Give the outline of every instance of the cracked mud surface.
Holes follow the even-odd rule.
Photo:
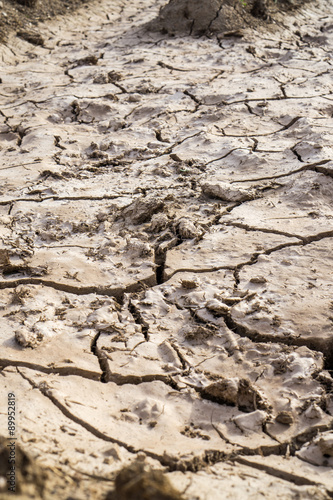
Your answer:
[[[132,4],[106,0],[76,14],[39,27],[45,45],[35,45],[13,36],[0,50],[3,64],[0,89],[1,198],[0,203],[0,269],[1,378],[4,391],[16,393],[20,498],[131,499],[128,483],[155,491],[155,498],[199,500],[256,498],[325,499],[333,497],[333,347],[332,250],[333,234],[332,69],[333,19],[329,12],[332,2],[310,6],[288,18],[273,32],[244,30],[241,37],[174,37],[145,29],[146,23],[156,17],[160,4],[147,0]],[[6,429],[7,414],[1,410],[1,429]],[[2,468],[1,495],[6,498]],[[0,456],[6,456],[0,441]]]

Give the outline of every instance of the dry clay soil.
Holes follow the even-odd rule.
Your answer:
[[[333,21],[331,0],[308,6],[271,29],[244,30],[236,36],[191,37],[183,34],[174,37],[145,29],[145,23],[156,17],[160,4],[152,0],[126,2],[105,0],[38,27],[44,42],[38,46],[13,35],[1,46],[0,125],[1,168],[0,247],[1,409],[1,499],[10,498],[6,485],[7,393],[16,394],[17,498],[70,499],[135,499],[146,488],[145,498],[201,500],[230,499],[328,499],[333,497],[333,416],[332,377],[333,317],[332,250],[333,234],[332,67]]]

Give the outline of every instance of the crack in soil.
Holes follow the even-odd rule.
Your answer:
[[[92,310],[108,327],[95,325],[90,345],[92,370],[70,366],[44,366],[32,360],[20,361],[6,351],[0,360],[4,380],[16,371],[67,417],[102,441],[118,444],[133,455],[143,452],[170,471],[196,472],[220,462],[237,465],[245,465],[289,482],[290,487],[303,486],[322,487],[321,481],[305,477],[302,472],[280,471],[278,466],[254,463],[254,457],[291,456],[296,460],[298,452],[320,435],[333,430],[333,424],[308,424],[302,433],[289,427],[292,436],[269,430],[278,411],[267,403],[265,373],[255,369],[246,382],[254,354],[243,351],[241,346],[256,342],[260,353],[270,351],[270,344],[276,344],[283,354],[293,351],[282,346],[307,346],[315,360],[317,351],[324,354],[324,367],[309,375],[310,382],[323,390],[318,409],[325,422],[329,421],[333,363],[333,340],[322,339],[319,331],[310,338],[261,333],[237,317],[236,303],[251,299],[255,294],[242,295],[242,270],[257,264],[259,259],[284,249],[300,248],[333,236],[333,230],[319,230],[312,219],[309,237],[286,230],[258,228],[239,219],[224,222],[223,216],[248,201],[228,203],[201,195],[200,179],[223,175],[233,185],[283,178],[310,170],[322,175],[314,176],[323,191],[333,174],[330,164],[332,102],[328,76],[332,66],[329,60],[330,29],[319,31],[317,14],[295,18],[294,28],[285,17],[287,39],[282,42],[276,30],[269,36],[260,31],[250,35],[245,28],[213,38],[163,37],[134,23],[144,23],[144,13],[152,17],[159,5],[145,0],[138,5],[118,5],[116,20],[110,3],[85,14],[78,31],[76,18],[65,29],[70,43],[64,42],[56,28],[42,36],[52,47],[23,47],[15,38],[15,51],[8,45],[3,54],[4,68],[1,77],[3,107],[0,111],[0,147],[4,155],[3,196],[0,202],[4,249],[0,251],[2,275],[0,290],[19,289],[22,294],[22,311],[3,313],[3,321],[16,321],[19,314],[37,324],[32,284],[44,286],[45,297],[58,296],[53,290],[79,295],[96,294]],[[131,442],[130,432],[122,441],[118,429],[104,432],[82,412],[77,416],[47,384],[38,384],[25,368],[46,380],[56,378],[58,382],[71,384],[70,376],[78,378],[77,385],[95,386],[107,396],[117,384],[124,395],[130,389],[148,414],[155,403],[154,386],[167,386],[163,409],[172,412],[171,395],[177,399],[177,410],[186,423],[194,426],[195,432],[186,436],[189,452],[186,456],[175,441],[175,453],[157,453],[154,440],[140,449]],[[75,272],[58,279],[39,277],[27,263],[35,250],[57,248],[59,255],[66,248],[89,250],[97,268],[105,272],[104,260],[116,258],[115,268],[120,268],[121,239],[136,241],[126,247],[131,265],[121,285],[93,280],[75,284]],[[179,246],[175,254],[189,251],[200,256],[200,243],[206,231],[212,236],[212,253],[217,223],[224,230],[237,233],[258,232],[260,243],[268,234],[285,237],[272,239],[285,242],[253,253],[240,249],[229,265],[212,265],[197,269],[168,267],[168,251]],[[215,411],[253,418],[253,413],[266,412],[269,420],[258,426],[257,441],[234,422],[243,445],[237,444],[219,420],[210,423],[197,409],[196,404],[205,409],[214,404]],[[59,213],[71,213],[85,221],[92,201],[101,201],[101,222],[72,239],[57,233]],[[130,216],[121,220],[122,211],[146,196],[162,201],[162,208],[136,225]],[[170,279],[183,272],[216,274],[207,278],[207,290],[194,285],[204,280],[193,278],[182,289]],[[229,375],[239,379],[236,400],[228,399],[223,391],[214,393],[210,385],[228,380]],[[208,335],[207,345],[187,344],[181,325],[188,323]],[[206,424],[217,443],[217,450],[189,438],[201,438],[191,419]],[[255,205],[271,201],[278,183],[258,187]],[[295,163],[291,172],[269,175],[279,161]],[[215,290],[214,279],[220,292],[203,314],[199,305]],[[34,220],[51,227],[48,241],[36,230]],[[68,317],[86,318],[85,313],[67,302]],[[222,6],[212,11],[208,29],[213,28],[221,16]],[[246,8],[239,3],[231,6],[247,25]],[[115,214],[105,213],[103,201],[117,200]],[[249,400],[242,401],[239,387],[250,383]],[[299,396],[306,405],[318,400],[312,392]],[[16,183],[15,169],[22,167],[28,179]],[[49,303],[38,324],[47,331]],[[246,179],[258,166],[267,176]],[[146,290],[157,303],[139,303]],[[72,326],[86,328],[90,321],[75,319]],[[97,473],[81,472],[91,479],[105,479],[96,469]],[[95,241],[105,243],[106,254],[100,254]],[[253,234],[245,235],[240,245],[245,249]],[[113,315],[117,318],[117,338],[113,334]],[[194,19],[187,25],[191,33],[197,28]],[[311,41],[315,30],[325,39]],[[303,407],[289,418],[301,419]],[[146,278],[139,280],[141,259]],[[111,347],[100,345],[110,334]],[[180,299],[168,299],[170,293],[183,294]],[[64,244],[42,244],[47,242],[61,239]],[[189,227],[179,228],[182,220],[189,222]],[[225,288],[235,295],[224,297]],[[92,138],[97,149],[88,148]],[[265,137],[260,150],[258,137]],[[300,215],[300,224],[309,222]],[[328,159],[312,161],[322,155]]]
[[[129,299],[129,304],[128,308],[136,324],[140,325],[142,333],[145,339],[145,341],[149,341],[149,324],[144,321],[139,310],[131,299]]]
[[[82,369],[78,367],[63,366],[57,367],[48,367],[31,362],[11,360],[13,359],[0,358],[0,369],[3,369],[7,367],[22,367],[27,368],[44,373],[49,374],[57,374],[61,376],[79,376],[91,380],[100,380],[101,374],[93,371]]]
[[[270,234],[275,234],[285,236],[291,238],[296,238],[302,241],[306,241],[306,237],[301,236],[296,234],[290,233],[283,231],[271,229],[261,228],[257,228],[244,223],[232,222],[223,222],[223,225],[228,226],[235,227],[247,230],[248,231],[252,231],[257,232],[257,231]]]
[[[280,444],[267,446],[263,445],[256,449],[252,449],[245,446],[237,445],[238,450],[228,453],[216,450],[203,450],[201,457],[195,456],[189,459],[179,459],[169,456],[166,452],[163,456],[145,449],[138,449],[119,439],[111,437],[74,414],[54,396],[52,389],[36,383],[18,369],[17,369],[22,378],[29,382],[31,387],[38,390],[46,397],[69,419],[79,425],[98,438],[104,441],[111,442],[119,446],[124,448],[131,453],[136,454],[143,451],[148,456],[158,461],[170,471],[180,470],[196,472],[210,465],[222,462],[241,459],[243,455],[255,455],[259,454],[264,456],[277,455],[285,455],[287,444]],[[216,431],[223,440],[221,431]],[[215,431],[217,426],[214,426]]]
[[[320,161],[304,165],[293,171],[285,173],[272,176],[268,176],[257,178],[243,179],[235,181],[231,181],[231,183],[235,183],[254,182],[265,180],[271,180],[279,178],[291,176],[297,173],[309,170],[312,170],[317,172],[322,173],[331,177],[333,176],[333,174],[330,170],[326,169],[321,169],[321,165],[325,165],[333,160],[331,159],[320,160]]]
[[[100,381],[103,383],[107,383],[112,375],[108,364],[107,357],[106,353],[99,349],[97,345],[98,340],[102,332],[100,330],[94,337],[91,343],[91,352],[97,357],[102,373],[100,377]]]
[[[270,475],[284,480],[296,485],[301,486],[309,485],[314,486],[323,486],[320,482],[313,481],[303,476],[301,476],[282,470],[273,467],[268,465],[256,463],[243,457],[238,457],[233,460],[239,463],[259,470],[264,471]],[[325,490],[330,497],[333,498],[333,492],[325,488]]]

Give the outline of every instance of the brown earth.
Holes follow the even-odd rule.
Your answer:
[[[332,60],[333,34],[332,1],[310,4],[283,17],[268,3],[268,18],[228,32],[199,36],[182,18],[178,36],[171,36],[168,26],[148,31],[165,14],[164,2],[105,0],[80,7],[76,12],[35,25],[19,24],[25,35],[16,36],[16,28],[0,47],[2,64],[0,94],[0,371],[1,384],[0,439],[0,499],[13,498],[7,488],[12,438],[8,436],[8,414],[15,406],[16,498],[83,500],[221,500],[330,499],[333,495],[333,381],[332,274],[333,206]],[[217,10],[209,12],[212,28]]]
[[[197,35],[230,32],[230,36],[235,31],[244,28],[256,28],[263,26],[272,28],[283,20],[283,15],[286,11],[290,13],[308,1],[296,0],[213,0],[171,0],[166,5],[161,8],[158,18],[152,21],[149,27],[152,29],[158,29],[171,35],[180,34],[184,34]]]
[[[1,0],[0,5],[0,41],[5,40],[11,31],[35,31],[39,23],[47,20],[57,15],[64,15],[71,12],[90,0],[54,0],[50,1],[40,0]]]
[[[228,31],[243,27],[253,27],[270,23],[280,12],[291,11],[305,3],[300,0],[248,0],[224,0],[221,5],[221,0],[170,0],[161,10],[159,17],[150,24],[150,29],[159,29],[169,33],[189,32],[197,34]],[[16,31],[20,36],[25,38],[35,36],[35,44],[42,44],[38,39],[38,23],[45,21],[55,16],[68,14],[84,4],[89,4],[90,0],[0,0],[0,41],[5,40],[9,32]]]

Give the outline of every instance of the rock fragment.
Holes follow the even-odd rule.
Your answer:
[[[214,183],[210,183],[208,182],[201,185],[202,193],[211,198],[216,198],[220,199],[224,201],[235,202],[242,202],[246,201],[251,200],[257,197],[256,189],[250,188],[246,189],[241,187],[237,187],[234,185],[224,182]]]
[[[151,218],[151,223],[150,230],[152,233],[156,233],[166,229],[169,223],[169,220],[166,214],[162,213],[155,213]]]
[[[190,239],[195,238],[199,235],[199,231],[191,220],[184,218],[182,219],[181,219],[177,225],[177,231],[179,235],[182,239]]]
[[[37,346],[43,339],[43,335],[39,332],[32,331],[26,327],[22,326],[21,328],[15,331],[15,339],[20,346],[25,347],[29,347],[33,348]]]
[[[227,305],[220,301],[216,299],[212,299],[207,302],[206,307],[208,310],[216,314],[224,315],[229,313],[230,309]]]
[[[294,419],[292,413],[289,411],[284,410],[282,411],[281,411],[277,414],[276,419],[277,422],[286,425],[291,425],[294,421]]]
[[[262,431],[263,426],[265,422],[266,422],[268,418],[268,414],[265,412],[260,410],[256,410],[256,411],[249,413],[245,415],[240,415],[234,418],[233,421],[237,426],[239,428],[245,433],[252,432],[258,432]]]
[[[307,443],[302,447],[300,451],[296,452],[297,456],[309,463],[318,466],[333,467],[333,432],[329,431],[320,434],[316,437],[309,443]]]
[[[258,408],[263,409],[267,409],[269,406],[268,402],[263,398],[258,389],[253,386],[249,380],[243,379],[234,378],[230,379],[222,379],[207,386],[203,390],[204,396],[221,404],[236,405],[241,411],[248,412],[254,411]]]
[[[163,200],[161,200],[154,198],[139,198],[133,202],[127,207],[122,211],[122,215],[126,218],[130,219],[133,224],[141,224],[150,221],[153,215],[163,210],[164,204]]]
[[[194,289],[198,287],[199,285],[199,280],[197,279],[185,279],[185,278],[181,280],[181,286],[185,289]]]
[[[203,392],[205,396],[217,401],[221,404],[228,404],[235,405],[237,404],[237,400],[239,385],[239,381],[236,377],[232,379],[225,379],[211,384],[206,387]]]

